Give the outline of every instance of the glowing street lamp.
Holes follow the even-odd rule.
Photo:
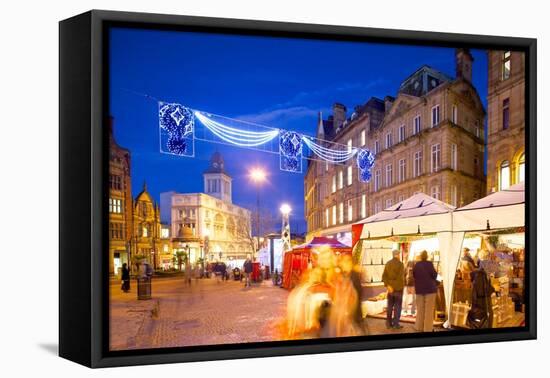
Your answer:
[[[259,251],[260,239],[260,231],[261,233],[260,226],[260,185],[266,181],[267,174],[266,174],[265,170],[259,167],[255,167],[249,172],[249,176],[252,181],[256,184],[257,196],[257,209],[256,220],[257,244],[257,248]]]
[[[289,205],[285,203],[280,208],[280,210],[283,215],[287,215],[290,214],[291,210],[292,210],[290,206]]]

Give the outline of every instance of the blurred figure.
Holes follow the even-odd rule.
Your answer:
[[[405,270],[405,285],[403,297],[403,313],[411,316],[415,316],[416,312],[416,300],[413,270],[416,261],[414,260],[419,260],[419,255],[412,259],[404,258]]]
[[[253,269],[253,265],[251,259],[247,257],[243,265],[243,269],[245,278],[245,287],[249,287],[251,286],[250,277],[252,273]]]
[[[437,279],[437,273],[431,261],[428,261],[428,254],[425,250],[420,253],[420,261],[416,263],[413,269],[416,297],[417,314],[415,327],[418,332],[432,332],[433,330],[434,308],[438,284]]]
[[[386,263],[382,277],[382,281],[387,289],[387,308],[386,327],[389,329],[400,329],[404,327],[400,325],[400,319],[403,299],[404,279],[404,266],[400,259],[400,254],[399,250],[393,250],[392,252],[393,258]]]
[[[122,267],[122,271],[121,275],[122,285],[121,289],[126,293],[130,291],[130,272],[128,268],[126,263],[123,263]]]
[[[187,260],[185,267],[185,279],[187,284],[190,285],[191,285],[192,281],[192,267],[190,262],[188,261]]]

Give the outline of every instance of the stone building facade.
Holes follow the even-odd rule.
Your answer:
[[[219,261],[241,260],[252,254],[254,249],[253,239],[251,235],[251,213],[248,209],[232,204],[232,195],[231,178],[225,169],[222,154],[216,153],[211,158],[210,165],[203,175],[204,179],[204,193],[185,193],[167,192],[161,194],[161,202],[170,206],[172,245],[174,252],[181,251],[188,253],[191,263],[196,262],[200,257],[210,261],[221,260]]]
[[[488,51],[488,131],[487,158],[487,193],[504,189],[525,179],[525,53],[510,51]]]
[[[135,199],[133,206],[133,220],[134,228],[132,244],[135,255],[145,257],[156,270],[160,267],[161,249],[161,234],[160,207],[152,198],[147,189],[145,182],[142,190]]]
[[[375,153],[376,160],[372,170],[372,180],[368,183],[360,183],[357,178],[358,172],[354,158],[340,166],[313,161],[309,164],[305,180],[306,217],[308,225],[308,239],[316,235],[335,236],[345,242],[350,238],[351,224],[378,212],[418,192],[422,192],[459,207],[482,197],[485,192],[485,177],[483,171],[484,139],[483,124],[485,113],[476,89],[471,84],[473,58],[467,49],[456,49],[456,78],[452,78],[428,66],[421,67],[402,82],[396,97],[387,96],[384,100],[372,98],[364,105],[355,109],[354,113],[347,119],[343,105],[334,105],[333,116],[326,121],[319,120],[317,137],[352,147],[367,148]]]
[[[110,274],[117,274],[123,263],[130,263],[130,241],[133,234],[132,198],[131,177],[131,156],[129,150],[118,145],[114,137],[113,132],[114,122],[112,117],[109,122],[109,149],[110,153],[109,160],[109,201],[108,205],[109,213],[109,270]]]

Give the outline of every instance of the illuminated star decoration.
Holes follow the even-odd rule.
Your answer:
[[[182,156],[194,156],[194,150],[192,141],[194,136],[194,115],[191,110],[177,103],[169,103],[159,102],[159,124],[161,139],[161,152]]]
[[[365,183],[369,182],[372,176],[371,171],[375,161],[375,158],[371,151],[367,149],[360,149],[357,154],[357,164],[359,171],[359,181]]]
[[[280,167],[281,170],[290,172],[301,173],[302,171],[302,138],[300,134],[292,131],[285,131],[281,130],[279,136]]]

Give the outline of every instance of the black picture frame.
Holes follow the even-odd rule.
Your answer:
[[[535,339],[537,335],[536,298],[536,203],[536,39],[335,26],[182,16],[93,10],[60,22],[59,85],[59,173],[59,220],[59,356],[90,367],[102,367],[243,358],[366,350]],[[108,115],[108,29],[113,26],[121,26],[170,30],[189,30],[222,33],[245,34],[402,44],[493,49],[505,48],[525,52],[526,72],[525,120],[526,124],[526,251],[526,326],[519,328],[493,329],[482,331],[453,331],[436,334],[391,335],[344,338],[156,349],[114,352],[108,351],[108,269],[104,251],[107,244],[107,197],[108,157],[106,124]]]

